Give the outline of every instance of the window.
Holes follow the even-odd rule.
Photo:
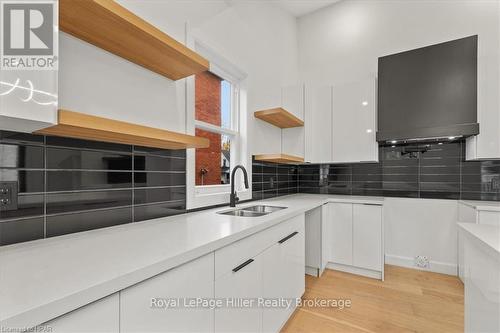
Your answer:
[[[208,71],[195,76],[195,132],[196,136],[205,137],[210,140],[210,147],[202,149],[196,149],[195,156],[195,186],[220,185],[226,185],[230,183],[230,179],[231,161],[235,160],[235,152],[231,150],[232,145],[238,141],[238,129],[237,122],[238,116],[237,97],[238,91],[237,86],[226,80]]]

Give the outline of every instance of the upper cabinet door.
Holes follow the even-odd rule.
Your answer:
[[[467,138],[466,155],[466,160],[500,158],[500,80],[500,58],[496,52],[490,48],[494,46],[482,42],[481,36],[479,36],[478,45],[478,91],[477,120],[480,127],[480,131],[479,135]]]
[[[318,86],[320,87],[309,86],[305,87],[305,133],[306,137],[305,142],[305,161],[313,163],[327,163],[332,161],[332,86]]]
[[[378,161],[378,145],[376,141],[376,82],[374,78],[365,80],[333,86],[333,162],[338,163],[361,162],[368,162]]]
[[[304,85],[296,85],[282,88],[282,107],[300,119],[304,120]],[[304,156],[304,127],[296,127],[294,128],[282,129],[282,143],[281,152],[283,153],[301,157]]]

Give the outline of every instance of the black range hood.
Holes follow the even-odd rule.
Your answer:
[[[479,134],[479,125],[477,121],[477,35],[383,57],[378,58],[378,122],[377,141],[416,141],[440,138],[448,138],[465,137]]]

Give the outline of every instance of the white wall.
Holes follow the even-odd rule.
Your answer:
[[[384,202],[385,237],[385,253],[386,263],[414,268],[414,256],[427,256],[430,263],[429,270],[453,275],[457,275],[457,240],[458,202],[454,200],[399,198],[387,198]]]
[[[479,34],[479,55],[485,57],[495,57],[498,65],[500,36],[499,31],[499,9],[497,0],[467,0],[453,1],[431,0],[422,1],[418,0],[392,1],[382,0],[344,0],[324,9],[298,19],[299,35],[299,66],[301,74],[306,81],[332,83],[355,80],[376,74],[378,57],[402,51],[476,34]]]

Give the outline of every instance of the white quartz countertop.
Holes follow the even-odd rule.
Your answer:
[[[109,295],[158,274],[239,240],[327,202],[342,202],[383,204],[383,197],[369,197],[302,194],[298,194],[238,205],[239,207],[250,206],[261,203],[284,206],[289,208],[259,217],[237,217],[217,214],[216,212],[229,209],[224,207],[95,230],[1,247],[0,252],[0,327],[32,327]]]
[[[497,211],[500,212],[500,202],[498,201],[484,201],[464,200],[460,200],[459,202],[466,205],[474,208],[477,210],[493,211]]]
[[[496,254],[500,255],[500,226],[494,225],[483,224],[469,223],[458,223],[459,227],[463,230],[469,234],[478,241],[482,243],[493,250]]]

